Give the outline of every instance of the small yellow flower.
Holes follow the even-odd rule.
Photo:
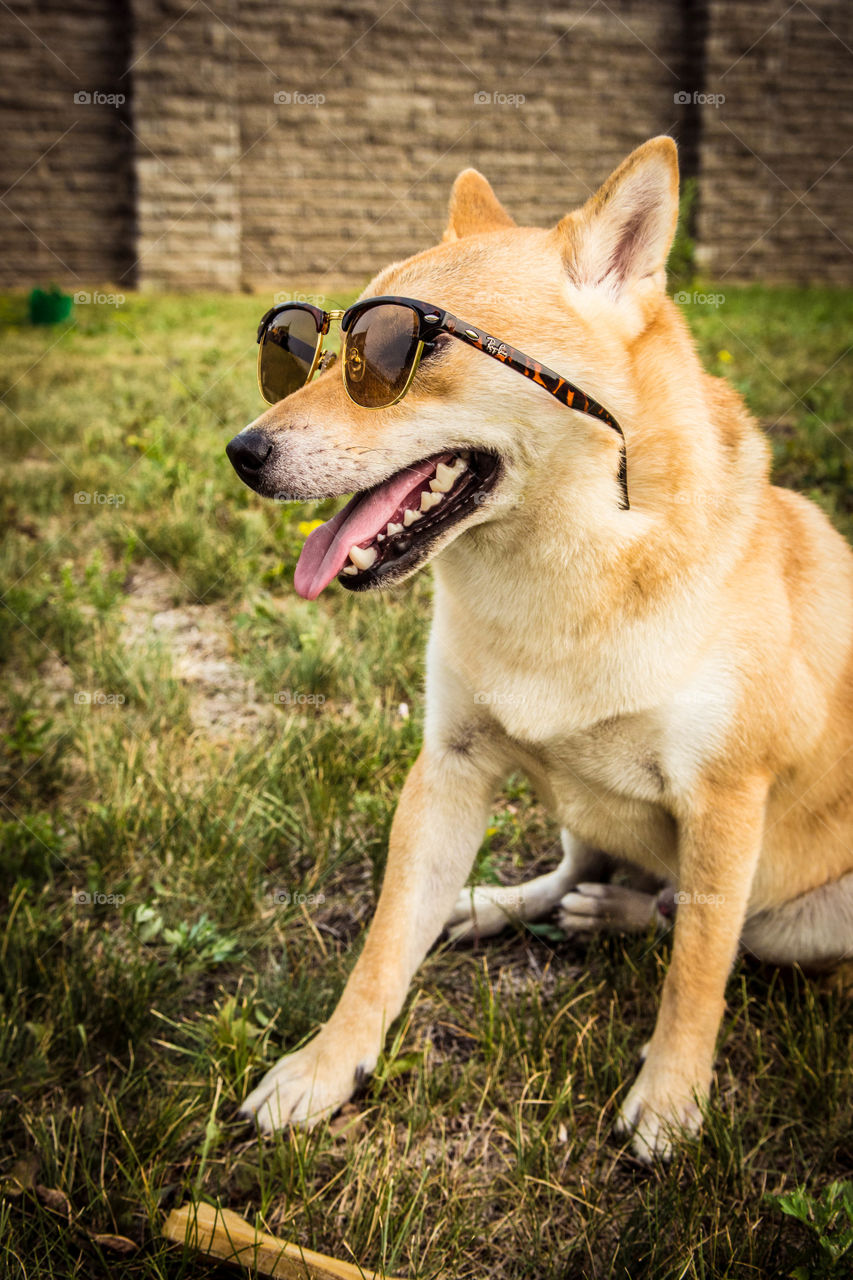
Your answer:
[[[299,534],[305,537],[309,536],[313,531],[324,523],[320,518],[312,521],[300,521],[297,527]]]
[[[732,357],[731,353],[727,350],[724,349],[717,352],[717,357],[720,361],[724,363],[728,363],[732,361]]]
[[[486,833],[485,833],[488,838],[496,834],[499,829],[495,826],[491,826],[487,828]]]

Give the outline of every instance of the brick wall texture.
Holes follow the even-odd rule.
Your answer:
[[[443,230],[449,186],[461,167],[481,168],[518,222],[548,224],[585,199],[630,149],[657,132],[678,139],[684,172],[697,178],[696,237],[702,270],[714,278],[853,284],[853,243],[848,152],[853,141],[853,3],[836,0],[565,0],[485,0],[475,7],[455,0],[334,0],[315,6],[245,0],[10,0],[0,7],[0,104],[4,142],[0,157],[0,282],[7,287],[55,281],[67,287],[269,289],[358,287],[383,264],[436,242]]]

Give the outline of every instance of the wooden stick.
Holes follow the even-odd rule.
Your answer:
[[[222,1260],[236,1263],[259,1274],[289,1280],[396,1280],[383,1272],[365,1271],[348,1262],[335,1259],[284,1241],[249,1225],[242,1217],[231,1211],[201,1202],[197,1204],[189,1203],[171,1212],[164,1226],[164,1235],[174,1242],[188,1245]]]

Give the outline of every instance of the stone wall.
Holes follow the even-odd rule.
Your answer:
[[[667,0],[640,0],[618,6],[619,21],[604,6],[541,6],[522,0],[476,6],[438,2],[388,7],[387,0],[359,0],[290,11],[271,28],[268,4],[252,0],[242,6],[244,48],[240,72],[244,278],[258,284],[271,269],[281,279],[367,278],[384,263],[436,242],[444,228],[449,187],[459,170],[472,164],[486,174],[518,222],[554,221],[587,197],[626,153],[653,133],[677,131],[681,114],[673,99],[682,82],[680,6]]]
[[[239,97],[240,54],[238,0],[217,0],[216,13],[205,3],[186,3],[182,0],[133,0],[134,23],[131,74],[134,85],[133,118],[134,165],[137,184],[137,283],[142,287],[235,289],[240,285],[241,227],[239,176],[241,127]]]
[[[129,62],[129,6],[116,0],[12,0],[0,7],[0,44],[4,68],[0,81],[0,120],[3,134],[0,158],[0,284],[17,286],[54,280],[73,286],[104,280],[117,280],[132,269],[135,255],[132,137],[129,131],[131,84],[124,74]]]
[[[18,286],[51,280],[75,287],[98,283],[147,288],[312,288],[320,292],[363,283],[380,265],[435,242],[443,228],[448,189],[458,169],[472,164],[484,171],[518,222],[548,223],[582,201],[633,146],[655,133],[668,131],[679,140],[684,171],[699,175],[697,231],[702,266],[715,278],[853,282],[847,160],[842,156],[853,132],[853,4],[840,0],[651,0],[485,1],[476,7],[449,0],[335,0],[316,6],[223,0],[11,0],[0,8],[5,77],[0,86],[3,125],[0,284]]]
[[[697,230],[703,268],[718,280],[755,279],[853,284],[853,216],[851,212],[851,167],[853,135],[853,4],[848,0],[816,0],[788,5],[770,0],[716,0],[710,5],[705,84],[707,93],[726,97],[722,106],[703,106],[700,170],[700,201]]]

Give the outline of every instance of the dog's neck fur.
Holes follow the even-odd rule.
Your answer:
[[[710,552],[720,565],[720,539],[731,545],[733,555],[744,544],[744,505],[756,507],[756,490],[768,490],[767,448],[736,394],[721,382],[705,375],[675,307],[664,298],[659,315],[634,347],[638,399],[621,418],[625,424],[631,510],[620,510],[617,481],[618,442],[592,421],[577,414],[549,439],[516,501],[494,519],[466,531],[434,561],[437,583],[492,626],[510,604],[524,601],[538,631],[582,632],[604,613],[612,614],[614,573],[624,588],[626,559],[633,573],[638,594],[630,609],[635,614],[639,600],[649,609],[662,605],[669,586],[684,593],[684,547],[705,576]],[[565,601],[564,615],[539,617],[536,605],[543,573],[561,579],[552,596]],[[659,376],[655,349],[660,342],[678,350],[680,376],[671,384]],[[579,466],[577,446],[567,451],[563,432],[572,432],[588,446]],[[680,433],[661,442],[660,420],[680,421]],[[676,547],[679,554],[678,582],[669,582],[667,566]],[[603,449],[609,450],[611,479],[599,462]],[[654,448],[647,447],[647,436],[654,434]],[[729,518],[735,508],[740,520]]]
[[[595,424],[579,416],[565,428],[590,441],[590,452],[611,448],[612,478],[594,460],[587,473],[576,447],[566,450],[560,436],[553,436],[529,474],[518,503],[493,520],[467,530],[434,561],[437,629],[453,647],[455,637],[478,637],[484,665],[506,672],[559,671],[561,685],[574,667],[583,684],[589,662],[612,673],[599,687],[613,689],[613,705],[598,708],[603,716],[631,703],[646,704],[679,672],[696,663],[713,635],[712,614],[733,570],[747,550],[769,490],[766,444],[735,393],[704,374],[674,306],[664,299],[660,318],[635,345],[637,400],[625,418],[631,510],[621,511],[615,475],[619,449]],[[678,375],[668,381],[659,374],[656,343],[679,349]],[[678,421],[679,431],[661,445],[660,421]],[[671,634],[671,648],[659,644],[661,631]]]

